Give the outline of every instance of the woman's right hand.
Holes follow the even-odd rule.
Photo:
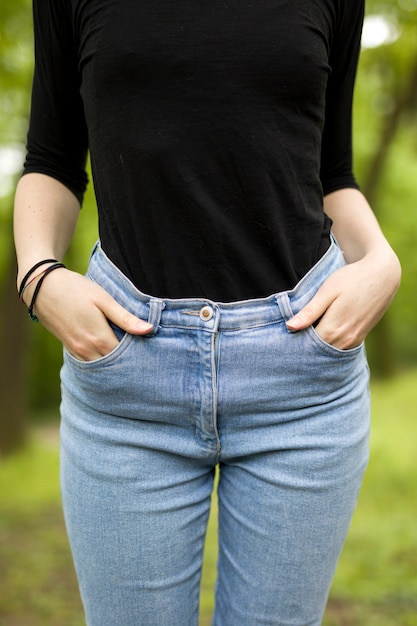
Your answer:
[[[146,335],[152,330],[152,325],[138,318],[125,309],[99,285],[82,275],[64,268],[58,268],[46,276],[35,302],[34,311],[40,322],[54,335],[60,340],[68,352],[79,360],[90,361],[103,357],[117,346],[118,340],[110,325],[109,320],[129,334]],[[25,302],[30,304],[36,282],[27,289],[24,295]]]

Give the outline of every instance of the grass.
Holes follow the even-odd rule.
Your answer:
[[[333,585],[328,613],[324,622],[325,626],[417,626],[417,527],[416,523],[417,433],[416,409],[417,405],[417,373],[413,371],[393,380],[373,383],[373,416],[371,460],[365,478],[358,506]]]
[[[417,449],[417,371],[412,371],[392,380],[373,383],[373,424],[371,461],[365,479],[358,506],[334,582],[323,626],[417,626],[417,525],[415,521],[416,507]],[[36,431],[25,449],[15,456],[2,461],[0,470],[0,626],[85,626],[59,503],[58,462],[56,427]],[[200,626],[210,626],[216,555],[215,520],[213,514],[208,535],[202,589]]]

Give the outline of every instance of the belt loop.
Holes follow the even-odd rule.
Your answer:
[[[165,308],[165,304],[163,300],[157,298],[153,298],[149,301],[148,306],[149,306],[148,323],[152,324],[153,328],[151,332],[146,335],[147,337],[154,336],[158,331],[161,319],[162,310]]]
[[[294,314],[292,309],[290,300],[288,292],[282,292],[276,295],[276,300],[277,304],[280,310],[282,317],[286,323]]]

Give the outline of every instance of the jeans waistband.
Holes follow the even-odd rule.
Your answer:
[[[238,330],[272,324],[288,319],[294,309],[298,310],[308,302],[327,277],[337,269],[345,265],[343,255],[333,237],[330,246],[326,252],[293,289],[281,292],[262,298],[223,303],[204,298],[195,298],[173,299],[156,297],[141,292],[113,263],[97,243],[92,253],[87,276],[99,284],[123,306],[140,318],[150,322],[154,327],[156,333],[158,326],[201,329],[210,332],[229,330]]]

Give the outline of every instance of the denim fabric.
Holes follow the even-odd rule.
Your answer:
[[[121,342],[110,354],[92,362],[81,362],[66,353],[62,373],[62,487],[65,516],[88,626],[197,626],[203,549],[215,469],[218,465],[219,549],[214,626],[319,626],[333,575],[349,525],[368,456],[369,405],[368,370],[363,346],[344,351],[325,343],[312,328],[292,334],[284,323],[311,298],[326,277],[345,262],[336,242],[293,290],[262,299],[223,304],[200,299],[164,300],[141,294],[116,268],[97,245],[90,261],[88,276],[100,284],[129,311],[153,324],[152,336],[129,336],[115,328]]]

